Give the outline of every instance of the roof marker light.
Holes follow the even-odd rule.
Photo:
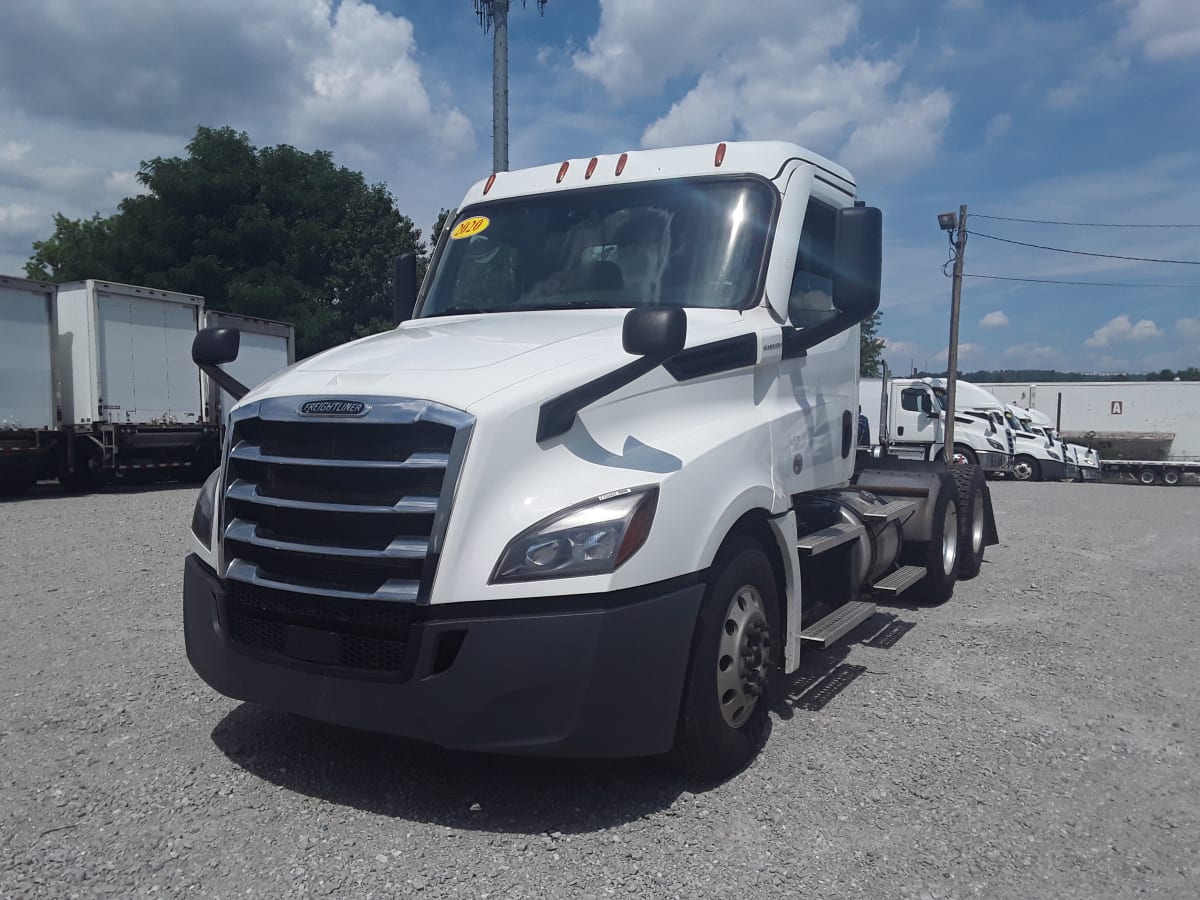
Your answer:
[[[628,161],[629,155],[628,153],[622,153],[619,157],[615,171],[615,176],[620,176],[622,173]]]
[[[598,164],[598,158],[593,157],[589,163],[585,173],[585,180],[590,179],[593,175]]]
[[[484,196],[488,194],[494,185],[497,175],[496,173],[492,173],[486,182],[483,192]]]
[[[726,143],[722,142],[718,146],[716,150],[714,163],[716,167],[721,167],[725,158],[727,147]]]
[[[564,161],[560,168],[556,179],[556,183],[561,183],[565,177],[569,167],[569,161]]]

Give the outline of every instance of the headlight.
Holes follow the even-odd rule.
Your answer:
[[[191,527],[192,532],[206,548],[211,549],[211,539],[216,490],[220,475],[220,467],[209,475],[202,487],[196,501],[192,518]]]
[[[989,437],[987,441],[990,446],[996,450],[1001,451],[1005,451],[1005,446],[1000,442]]]
[[[626,561],[646,542],[656,509],[658,487],[648,487],[621,491],[578,504],[541,521],[518,535],[508,544],[493,570],[490,583],[513,582],[611,573]]]

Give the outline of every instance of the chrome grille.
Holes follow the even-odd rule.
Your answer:
[[[222,556],[230,584],[229,609],[232,639],[259,651],[342,667],[394,671],[406,645],[409,615],[385,627],[379,623],[395,620],[397,604],[409,609],[428,598],[458,473],[474,421],[466,414],[427,402],[363,397],[371,409],[366,417],[350,421],[329,417],[300,417],[298,409],[310,397],[274,398],[238,411],[230,427],[222,518]]]

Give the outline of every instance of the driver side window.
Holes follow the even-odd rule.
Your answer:
[[[836,212],[833,208],[815,199],[810,199],[805,216],[789,298],[789,321],[794,327],[808,328],[828,320],[836,314],[832,301],[832,268],[834,253]]]
[[[901,405],[904,410],[915,412],[920,412],[924,411],[922,407],[922,399],[925,395],[924,391],[918,388],[906,388],[901,393]]]

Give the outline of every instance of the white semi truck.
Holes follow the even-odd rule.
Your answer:
[[[1172,485],[1200,480],[1200,382],[1122,382],[996,383],[986,387],[1005,401],[1038,410],[1052,418],[1060,432],[1069,440],[1082,442],[1104,458],[1097,460],[1104,474],[1149,485]]]
[[[1088,481],[1097,481],[1101,480],[1100,456],[1094,449],[1066,441],[1057,430],[1049,416],[1035,409],[1024,409],[1019,416],[1023,422],[1027,419],[1029,429],[1038,434],[1043,434],[1057,446],[1061,447],[1064,460],[1068,465],[1068,470],[1074,465],[1075,480]]]
[[[880,426],[871,430],[871,445],[887,445],[890,453],[899,457],[939,461],[944,454],[946,425],[945,392],[941,379],[889,378],[885,379],[861,379],[860,384],[860,406],[869,422],[876,411],[880,414]],[[959,410],[955,413],[954,453],[972,465],[978,465],[987,475],[1008,475],[1013,471],[1013,449],[1007,435],[985,414],[979,414],[959,403]]]
[[[235,396],[221,464],[197,497],[184,573],[184,624],[188,659],[202,678],[221,693],[321,720],[480,751],[590,757],[672,754],[683,768],[703,776],[728,776],[751,758],[766,725],[770,682],[799,666],[803,650],[836,642],[873,614],[876,599],[900,595],[945,602],[958,578],[974,576],[996,533],[984,474],[976,467],[886,458],[856,463],[859,324],[880,302],[881,214],[857,202],[852,174],[806,149],[786,143],[750,142],[632,152],[496,174],[470,188],[418,294],[412,256],[396,261],[397,328],[311,357],[249,392],[219,367],[238,358],[237,330],[207,329],[196,338],[192,359]]]

